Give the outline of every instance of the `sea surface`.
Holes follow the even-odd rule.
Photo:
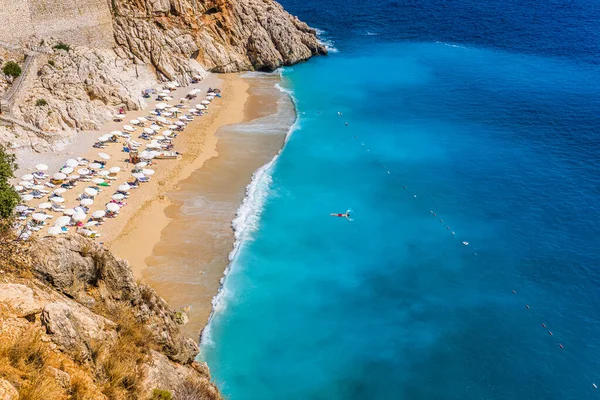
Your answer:
[[[257,172],[234,224],[238,241],[209,325],[204,331],[201,355],[224,394],[231,400],[317,399],[600,399],[600,317],[600,3],[588,0],[557,1],[281,0],[282,5],[317,29],[332,50],[329,55],[283,70],[282,90],[291,92],[298,115],[281,155]],[[353,220],[329,216],[350,209]]]

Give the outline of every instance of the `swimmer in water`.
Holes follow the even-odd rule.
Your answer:
[[[564,348],[562,344],[559,344],[559,346],[561,349],[565,349]]]
[[[345,126],[348,126],[348,123],[346,121]]]
[[[347,219],[347,220],[351,221],[351,217],[350,210],[347,210],[346,213],[331,213],[330,216],[338,217],[342,218],[342,217]]]
[[[516,294],[516,291],[514,290],[511,291],[513,292],[511,293]]]

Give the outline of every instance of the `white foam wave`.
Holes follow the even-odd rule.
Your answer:
[[[283,149],[283,147],[279,152],[271,161],[260,168],[254,173],[251,182],[246,188],[246,195],[240,206],[232,223],[235,237],[235,242],[232,250],[229,255],[230,262],[225,270],[220,282],[220,287],[218,293],[212,300],[212,310],[208,322],[201,335],[200,341],[203,346],[210,346],[214,345],[212,338],[212,322],[214,315],[221,313],[227,308],[227,299],[230,299],[234,294],[227,290],[225,284],[227,277],[234,263],[236,257],[244,246],[252,241],[254,232],[258,229],[261,216],[265,203],[271,192],[272,174],[273,168]],[[299,128],[300,124],[296,114],[295,122],[289,127],[286,137],[286,143],[293,132]],[[288,94],[293,103],[295,108],[296,101],[291,90],[287,89],[276,83],[276,88],[282,92]]]
[[[371,32],[368,31],[364,34],[367,36],[379,36],[379,33]]]
[[[316,32],[318,41],[331,53],[338,53],[339,51],[335,46],[334,41],[326,37],[326,32],[320,29],[316,28],[315,30]]]
[[[437,44],[441,44],[450,47],[457,48],[466,49],[466,47],[460,45],[449,43],[438,41],[436,41]]]

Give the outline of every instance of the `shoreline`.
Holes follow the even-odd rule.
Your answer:
[[[188,134],[182,147],[183,157],[174,168],[170,171],[169,176],[160,181],[153,196],[145,201],[129,216],[122,221],[123,226],[115,236],[107,240],[104,244],[116,255],[128,261],[134,273],[135,279],[142,279],[142,273],[146,266],[146,258],[150,256],[155,245],[160,241],[162,232],[168,225],[171,220],[166,214],[166,210],[173,204],[166,195],[169,191],[177,190],[179,184],[190,176],[194,171],[199,169],[210,159],[218,156],[216,133],[221,127],[241,121],[244,117],[244,108],[248,98],[248,84],[242,80],[240,73],[218,76],[222,82],[222,90],[225,96],[218,108],[212,108],[208,118],[194,121],[187,128],[199,142],[195,142]]]

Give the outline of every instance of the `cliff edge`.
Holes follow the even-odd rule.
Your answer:
[[[195,341],[182,335],[180,325],[186,322],[185,312],[172,310],[149,286],[136,283],[128,263],[117,258],[100,245],[78,235],[44,239],[34,242],[5,248],[0,274],[0,399],[32,398],[65,399],[134,399],[167,398],[167,392],[175,399],[221,399],[220,394],[211,382],[207,365],[193,361],[198,352]]]

